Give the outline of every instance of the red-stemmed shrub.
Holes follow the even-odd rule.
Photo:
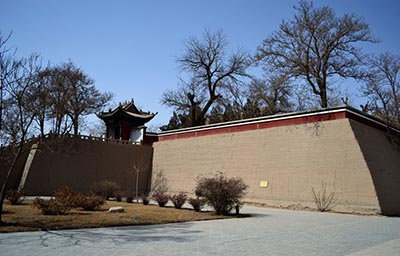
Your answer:
[[[115,192],[114,196],[116,200],[116,201],[121,202],[123,197],[124,197],[124,193],[120,191],[116,191],[118,192]]]
[[[153,196],[154,200],[156,200],[156,201],[160,207],[164,207],[168,202],[169,200],[169,196],[167,194],[161,193],[154,193]]]
[[[131,193],[127,193],[126,196],[126,202],[128,203],[132,203],[135,197],[135,194]]]
[[[141,195],[142,204],[144,205],[148,205],[150,201],[147,193],[145,193]]]
[[[170,196],[170,200],[171,200],[173,204],[176,209],[181,209],[183,205],[186,201],[187,200],[187,196],[186,193],[180,192],[180,193]]]
[[[194,211],[198,212],[202,211],[201,210],[204,205],[204,200],[197,198],[190,198],[188,201],[191,206],[193,207]]]

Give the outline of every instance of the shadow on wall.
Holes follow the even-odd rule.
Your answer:
[[[62,141],[44,141],[39,144],[39,148],[31,164],[25,183],[24,190],[27,195],[51,195],[57,189],[61,187],[67,186],[74,190],[82,192],[89,192],[91,185],[95,182],[107,180],[116,182],[120,187],[121,191],[126,191],[135,192],[136,176],[132,171],[135,163],[140,161],[150,163],[144,167],[148,168],[139,174],[139,193],[145,193],[149,191],[151,175],[153,150],[152,146],[142,145],[122,144],[97,141],[84,140],[77,138],[63,138]],[[19,181],[21,177],[27,157],[23,156],[17,168],[13,171],[12,187],[18,187]]]
[[[400,216],[400,152],[389,140],[385,132],[376,129],[371,127],[364,126],[355,121],[350,120],[350,123],[360,147],[367,165],[370,171],[381,210],[383,215],[394,216]]]

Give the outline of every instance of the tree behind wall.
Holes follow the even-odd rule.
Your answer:
[[[272,76],[266,80],[257,79],[253,79],[249,86],[249,97],[248,102],[252,102],[256,104],[260,110],[260,115],[272,115],[280,113],[284,113],[293,110],[293,105],[290,99],[292,95],[292,86],[288,82],[286,76]]]
[[[369,99],[368,109],[378,115],[385,118],[389,122],[392,124],[400,124],[400,56],[386,52],[371,58],[370,62],[370,75],[367,79],[363,89],[365,94]]]
[[[175,90],[169,90],[163,93],[161,102],[165,105],[175,108],[176,112],[190,117],[190,126],[204,125],[207,114],[215,103],[223,98],[224,94],[228,93],[230,85],[238,84],[242,78],[247,77],[246,69],[249,65],[247,54],[242,51],[237,51],[229,56],[226,54],[227,46],[227,41],[225,36],[221,31],[213,32],[207,30],[203,33],[202,38],[193,37],[186,41],[184,54],[179,57],[177,61],[181,70],[187,73],[188,80],[181,79],[181,85]]]
[[[69,119],[74,134],[78,136],[82,117],[98,112],[110,101],[112,97],[111,93],[102,93],[94,86],[94,80],[84,73],[82,69],[77,67],[70,61],[50,69],[49,73],[51,76],[49,88],[51,99],[52,114],[49,118],[53,119],[54,127],[53,131],[61,134],[65,131],[68,131],[68,121]],[[64,125],[64,129],[60,128]]]
[[[86,116],[100,111],[105,107],[112,97],[111,93],[102,93],[94,86],[94,80],[90,78],[79,68],[70,61],[60,65],[43,68],[37,72],[36,85],[32,102],[32,107],[36,113],[35,122],[35,128],[37,128],[42,136],[49,131],[57,135],[63,135],[72,132],[77,136],[80,132]]]
[[[392,133],[390,128],[395,128],[400,129],[400,56],[386,52],[371,58],[369,64],[371,72],[370,73],[363,88],[364,95],[368,97],[368,103],[362,106],[363,110],[384,120],[388,125],[389,138],[395,139],[399,146],[400,144],[400,139],[397,133]]]
[[[305,82],[315,95],[319,97],[321,107],[326,108],[329,104],[328,92],[331,87],[333,79],[342,78],[349,78],[360,79],[366,76],[362,69],[364,63],[365,57],[357,43],[364,42],[376,42],[371,33],[368,24],[363,21],[363,19],[353,14],[346,14],[339,18],[332,9],[326,6],[319,8],[315,8],[312,2],[302,1],[295,7],[296,13],[292,20],[282,22],[279,29],[266,38],[258,49],[255,59],[260,63],[264,65],[264,69],[268,72],[278,72],[297,82]]]

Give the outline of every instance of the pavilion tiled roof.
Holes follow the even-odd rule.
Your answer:
[[[138,109],[134,104],[133,100],[130,102],[126,102],[128,103],[121,104],[116,108],[112,110],[111,108],[108,112],[102,112],[97,115],[100,118],[105,121],[109,119],[118,118],[119,118],[123,117],[128,119],[132,119],[145,123],[150,121],[157,113],[144,112]]]

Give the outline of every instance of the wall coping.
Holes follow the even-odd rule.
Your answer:
[[[221,123],[192,127],[166,131],[155,134],[160,141],[165,140],[200,136],[214,134],[227,133],[252,130],[291,125],[296,125],[317,122],[341,119],[348,118],[378,129],[386,131],[388,128],[385,122],[380,119],[367,114],[359,110],[349,106],[340,106],[330,108],[299,112],[286,113],[247,119],[233,121]],[[400,132],[400,130],[392,128],[396,132]]]

